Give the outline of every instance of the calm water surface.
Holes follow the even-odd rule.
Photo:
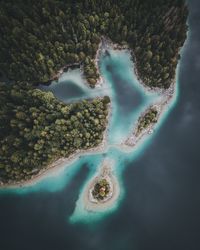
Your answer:
[[[119,152],[112,150],[108,154],[119,159],[119,165],[126,165],[125,170],[120,172],[125,190],[125,194],[117,210],[97,223],[88,224],[76,223],[69,223],[69,219],[73,212],[81,190],[90,176],[101,161],[101,155],[84,157],[72,165],[72,170],[57,176],[37,185],[30,191],[15,191],[18,193],[1,193],[0,198],[0,249],[5,250],[28,249],[47,250],[64,250],[68,249],[79,250],[102,249],[106,250],[110,249],[117,250],[169,249],[196,250],[200,249],[200,198],[199,194],[200,188],[200,159],[199,154],[200,142],[199,138],[200,116],[200,87],[199,82],[200,74],[200,4],[197,0],[189,0],[190,14],[189,22],[190,28],[190,35],[184,49],[180,65],[179,78],[179,96],[176,105],[158,131],[145,148],[132,162]],[[144,107],[147,100],[135,86],[135,92],[129,91],[133,86],[128,76],[124,79],[114,60],[111,66],[105,64],[106,76],[111,88],[113,88],[112,82],[115,82],[116,93],[120,88],[120,93],[128,93],[125,101],[122,96],[112,96],[119,108],[115,111],[117,115],[113,115],[112,132],[116,139],[110,138],[110,143],[117,143],[125,134],[117,136],[124,123],[119,122],[117,127],[113,125],[120,114],[127,118],[125,126],[129,126],[129,122],[138,114],[133,111]],[[87,96],[97,96],[98,94],[73,83],[78,81],[72,76],[69,83],[70,88],[65,90],[66,95],[61,95],[63,88],[57,90],[57,95],[67,100],[71,98],[81,98]],[[111,93],[108,88],[101,93]]]

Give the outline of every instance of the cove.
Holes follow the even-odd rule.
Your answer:
[[[102,55],[99,64],[99,68],[105,83],[94,90],[85,85],[84,78],[79,70],[74,70],[64,73],[60,78],[58,83],[54,82],[49,86],[39,86],[45,91],[50,91],[59,99],[66,103],[68,103],[87,98],[93,98],[100,96],[109,95],[111,99],[112,113],[108,126],[108,148],[105,152],[101,153],[83,156],[77,159],[70,165],[61,169],[56,174],[46,176],[33,185],[25,187],[12,189],[1,190],[0,192],[5,194],[11,192],[20,195],[31,195],[32,192],[58,192],[67,186],[81,169],[84,164],[88,164],[89,174],[80,188],[78,197],[73,214],[68,218],[71,223],[81,222],[88,223],[102,219],[110,213],[118,209],[125,194],[125,190],[121,176],[124,169],[129,162],[140,156],[145,148],[151,141],[156,132],[141,141],[137,147],[128,152],[121,150],[120,145],[131,132],[141,113],[151,104],[155,102],[159,98],[159,94],[147,92],[145,88],[138,82],[136,74],[134,72],[134,65],[131,60],[131,56],[129,50],[115,50],[109,49],[109,56]],[[85,210],[82,201],[82,194],[88,182],[95,174],[102,160],[106,157],[114,161],[114,172],[119,181],[121,193],[119,199],[113,206],[106,210],[101,212],[92,213]],[[158,129],[169,114],[170,109],[175,103],[177,96],[177,83],[173,101],[170,106],[156,125]]]

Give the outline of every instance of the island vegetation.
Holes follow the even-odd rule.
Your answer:
[[[138,75],[145,84],[151,87],[157,87],[168,88],[173,80],[175,75],[175,71],[179,57],[179,50],[185,41],[187,28],[186,21],[188,11],[184,0],[125,0],[121,1],[111,0],[79,0],[75,1],[71,0],[66,1],[62,0],[44,0],[40,1],[28,0],[9,0],[5,1],[0,1],[0,31],[1,35],[0,44],[0,72],[6,75],[9,79],[13,79],[19,81],[27,81],[32,84],[47,83],[52,79],[58,78],[58,71],[67,65],[79,64],[83,69],[85,77],[92,88],[94,87],[100,77],[94,61],[98,46],[102,36],[110,38],[114,42],[120,45],[126,45],[133,50]]]
[[[5,184],[18,182],[29,179],[36,174],[43,168],[54,161],[62,157],[67,157],[81,149],[86,150],[95,147],[101,143],[103,138],[103,133],[106,129],[107,123],[109,97],[99,98],[89,100],[85,100],[75,103],[69,104],[65,104],[57,100],[51,92],[44,92],[31,86],[31,85],[25,82],[18,82],[13,84],[0,83],[0,139],[1,143],[0,148],[0,182]]]
[[[53,80],[58,79],[63,70],[79,66],[82,70],[87,81],[91,87],[95,87],[99,79],[99,72],[97,68],[96,57],[99,45],[103,37],[109,39],[120,46],[127,47],[131,49],[138,76],[144,84],[153,87],[168,88],[174,79],[176,66],[179,58],[179,50],[185,41],[187,28],[186,22],[188,11],[184,0],[126,0],[122,1],[112,0],[76,0],[44,0],[40,1],[28,0],[9,0],[0,2],[0,76],[4,76],[14,83],[0,83],[0,181],[1,185],[16,183],[31,179],[52,163],[62,157],[66,158],[81,149],[85,150],[93,148],[102,142],[104,132],[107,126],[109,97],[98,98],[80,101],[76,103],[66,104],[56,99],[51,92],[44,92],[34,87],[40,84],[48,84]],[[109,186],[104,179],[94,185],[93,196],[102,201],[109,194]],[[155,110],[149,110],[144,116],[139,119],[138,131],[141,131],[155,121],[157,114]]]
[[[136,130],[136,136],[137,136],[143,131],[151,125],[157,122],[158,111],[154,107],[150,107],[138,120],[138,122]]]
[[[97,200],[98,201],[103,201],[108,195],[110,191],[110,185],[108,181],[104,178],[103,178],[99,180],[95,183],[94,188],[92,191],[93,198]]]

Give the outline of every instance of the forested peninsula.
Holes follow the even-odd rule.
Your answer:
[[[0,1],[0,31],[1,35],[0,44],[0,71],[10,79],[21,81],[27,81],[34,84],[43,83],[49,83],[49,80],[56,79],[58,71],[63,67],[69,65],[78,64],[83,68],[85,77],[92,88],[94,87],[99,78],[99,74],[94,62],[95,57],[101,37],[104,36],[121,45],[126,45],[133,50],[135,59],[137,63],[137,70],[140,78],[147,86],[168,88],[174,78],[176,66],[179,58],[179,49],[183,44],[185,40],[187,27],[186,22],[188,10],[183,0],[85,0],[69,1],[59,0],[44,0],[40,1],[28,0],[8,0],[6,1]]]
[[[1,140],[0,153],[1,158],[0,165],[0,183],[13,183],[29,179],[34,175],[38,174],[41,169],[62,157],[68,157],[79,149],[86,150],[95,147],[101,143],[103,138],[103,132],[105,131],[107,124],[108,108],[109,98],[107,97],[90,100],[85,100],[67,105],[57,100],[51,92],[44,92],[31,86],[25,82],[12,84],[0,83],[0,142]]]
[[[75,1],[69,0],[44,0],[40,1],[28,0],[9,0],[0,2],[0,78],[7,81],[0,84],[0,185],[10,185],[28,180],[39,174],[42,169],[46,169],[51,163],[63,157],[67,158],[80,149],[87,150],[98,146],[102,141],[107,126],[108,120],[110,98],[108,96],[66,104],[56,99],[51,92],[44,92],[36,88],[40,84],[50,84],[52,80],[57,80],[61,72],[74,67],[80,67],[87,82],[94,89],[100,78],[100,73],[96,61],[96,56],[102,38],[107,38],[120,47],[129,48],[132,53],[132,58],[135,63],[138,78],[147,86],[151,88],[156,87],[164,89],[168,89],[175,77],[175,70],[180,57],[179,51],[185,41],[187,28],[186,22],[188,13],[187,7],[184,0],[79,0]]]

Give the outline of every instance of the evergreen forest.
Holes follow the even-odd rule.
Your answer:
[[[67,105],[57,100],[51,92],[45,92],[35,88],[24,82],[11,84],[0,83],[0,139],[1,143],[0,148],[0,182],[7,183],[30,179],[32,175],[36,174],[43,168],[62,157],[67,157],[73,153],[80,149],[88,149],[98,146],[102,141],[104,132],[107,126],[108,104],[110,101],[108,97],[85,100]]]
[[[66,65],[77,64],[83,68],[86,78],[91,87],[94,87],[100,77],[94,61],[98,46],[102,36],[109,38],[114,42],[120,45],[126,45],[133,50],[134,55],[133,58],[137,63],[137,70],[140,77],[145,84],[152,87],[161,87],[168,88],[170,84],[174,79],[176,66],[179,58],[179,49],[185,41],[187,28],[186,22],[188,10],[183,0],[79,0],[75,1],[71,0],[44,0],[40,1],[30,0],[9,0],[5,1],[0,1],[0,31],[1,35],[0,44],[0,71],[10,79],[21,81],[27,81],[34,84],[43,83],[48,83],[50,79],[55,79],[59,70]]]
[[[129,47],[132,52],[132,58],[135,63],[137,74],[141,81],[147,86],[167,89],[174,80],[176,67],[180,56],[180,50],[186,38],[188,10],[184,0],[50,0],[0,0],[0,80],[7,83],[0,83],[0,184],[10,184],[30,179],[53,162],[62,157],[68,157],[78,150],[96,147],[102,142],[103,134],[107,125],[109,104],[110,100],[107,96],[90,100],[83,100],[76,103],[65,104],[55,98],[51,92],[44,92],[36,88],[40,84],[50,84],[52,80],[58,80],[60,70],[77,66],[81,68],[90,87],[94,88],[100,78],[100,73],[95,62],[95,57],[101,41],[107,38],[122,47]]]

